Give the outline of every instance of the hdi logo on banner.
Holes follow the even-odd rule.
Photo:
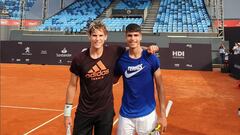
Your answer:
[[[179,59],[184,59],[185,55],[185,51],[172,51],[172,58]]]

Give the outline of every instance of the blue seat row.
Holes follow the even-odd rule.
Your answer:
[[[114,9],[144,9],[149,7],[150,5],[151,7],[151,1],[149,0],[121,0],[123,1],[119,1],[119,2],[115,7]]]
[[[20,17],[20,0],[0,0],[0,3],[3,3],[4,5],[4,7],[8,13],[9,17],[12,19],[19,19]],[[29,11],[32,6],[33,6],[36,1],[37,0],[25,0],[24,10],[27,11]]]
[[[126,26],[131,23],[135,23],[141,25],[143,21],[143,19],[141,18],[105,18],[104,20],[103,18],[103,22],[107,27],[108,31],[124,31]]]
[[[99,1],[95,0],[81,1],[79,0],[77,1],[65,9],[48,19],[44,21],[45,22],[36,29],[40,31],[49,30],[61,31],[70,32],[79,32],[86,27],[89,23],[95,19],[108,7],[111,2],[110,0],[103,0]]]
[[[155,25],[154,23],[153,31],[154,33],[163,32],[209,32],[209,28],[211,27],[211,21],[206,9],[205,5],[203,0],[162,0],[160,4],[160,6],[156,20]]]

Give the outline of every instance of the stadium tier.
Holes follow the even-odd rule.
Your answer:
[[[103,20],[103,21],[107,27],[108,31],[124,31],[126,26],[131,23],[135,23],[141,25],[143,21],[143,19],[141,18],[106,18],[104,19]]]
[[[144,9],[150,6],[151,5],[151,1],[147,0],[124,0],[120,1],[116,6],[115,9]]]
[[[156,21],[153,28],[153,33],[164,32],[209,32],[209,27],[211,27],[211,23],[210,18],[208,14],[203,0],[161,0],[160,6],[156,20]]]
[[[44,22],[40,27],[39,25],[38,30],[53,30],[71,32],[79,32],[84,28],[86,27],[88,23],[94,20],[100,15],[101,15],[104,10],[108,7],[111,1],[109,0],[103,0],[99,1],[95,0],[81,1],[80,0],[75,2],[65,9],[61,11],[60,12],[44,21]]]
[[[43,21],[41,25],[36,28],[36,30],[41,31],[60,31],[72,33],[78,33],[82,31],[86,28],[89,23],[96,19],[101,20],[106,24],[109,31],[124,31],[126,25],[130,23],[136,23],[140,25],[144,28],[145,25],[143,25],[147,16],[152,16],[152,13],[144,12],[151,9],[153,5],[154,1],[148,0],[121,0],[117,1],[111,0],[75,0],[72,4],[61,10],[52,16]],[[207,11],[204,0],[159,0],[156,11],[155,10],[156,15],[150,27],[152,33],[173,32],[197,33],[201,33],[212,32],[212,23]],[[1,10],[6,9],[11,19],[20,19],[20,0],[0,0],[0,4]],[[25,11],[29,11],[29,10],[37,0],[25,0]],[[117,14],[119,16],[114,16],[114,11],[118,11]],[[105,15],[110,12],[110,15]],[[137,13],[138,15],[134,14]]]
[[[1,11],[5,11],[9,18],[14,19],[19,19],[20,17],[20,0],[0,0],[1,10]],[[29,11],[30,9],[34,4],[36,0],[25,0],[24,7],[25,11]]]

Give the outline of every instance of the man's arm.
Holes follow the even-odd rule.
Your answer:
[[[71,73],[71,77],[67,88],[66,98],[66,102],[65,106],[64,115],[70,111],[70,116],[68,115],[64,117],[65,119],[65,127],[67,128],[68,125],[72,125],[71,126],[73,125],[71,115],[71,109],[72,107],[68,110],[67,111],[68,105],[71,106],[72,106],[72,105],[74,98],[77,88],[78,76],[74,75],[76,74]]]
[[[119,80],[121,76],[119,76],[115,75],[113,79],[114,79],[113,82],[113,84],[116,84]]]
[[[158,93],[158,98],[160,109],[161,115],[159,119],[159,123],[161,124],[161,132],[165,132],[167,125],[166,114],[165,101],[166,99],[164,90],[163,85],[161,71],[159,67],[154,73],[154,77],[156,85],[157,95]]]
[[[156,45],[151,45],[147,47],[143,46],[141,46],[143,49],[148,51],[148,53],[154,54],[159,51],[159,47]]]
[[[77,89],[78,76],[77,76],[73,73],[71,73],[71,77],[67,88],[66,99],[66,103],[68,104],[72,104],[74,99],[75,93]]]
[[[142,46],[141,45],[142,49],[149,51],[147,52],[153,54],[156,53],[158,50],[159,52],[159,47],[156,45],[151,45],[147,47],[146,46]],[[129,47],[125,47],[125,50],[129,50]]]

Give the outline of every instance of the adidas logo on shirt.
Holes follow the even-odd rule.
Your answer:
[[[96,80],[103,79],[105,75],[109,74],[109,69],[106,68],[104,64],[103,64],[101,60],[97,62],[88,72],[85,76],[87,78],[91,78],[91,80]]]

